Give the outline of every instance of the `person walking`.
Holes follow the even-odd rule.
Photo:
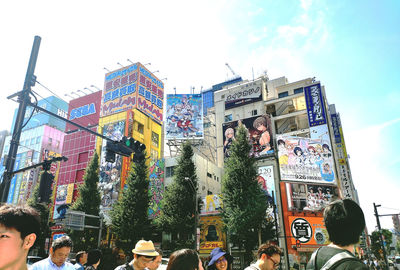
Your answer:
[[[50,249],[50,256],[47,258],[37,262],[33,264],[30,268],[30,270],[52,270],[50,269],[59,270],[75,270],[74,265],[66,261],[70,253],[72,246],[72,241],[69,236],[65,235],[61,237],[54,240]]]
[[[0,270],[11,270],[13,269],[28,270],[26,262],[29,250],[34,244],[40,232],[40,218],[38,212],[29,206],[24,206],[8,205],[6,204],[0,207]]]
[[[86,252],[84,251],[80,251],[76,254],[75,259],[76,263],[74,265],[75,269],[78,270],[84,270],[84,265],[86,264],[87,260],[87,256],[88,256]]]
[[[346,269],[359,270],[367,270],[368,268],[364,263],[354,256],[354,245],[358,243],[361,235],[365,227],[365,220],[363,212],[357,203],[349,199],[342,200],[337,200],[329,204],[324,211],[324,220],[331,244],[318,248],[312,255],[310,260],[307,265],[308,270],[330,269],[334,268],[338,270]]]
[[[244,269],[247,270],[273,270],[279,267],[282,254],[283,254],[281,249],[277,246],[272,244],[266,243],[260,246],[257,252],[257,261],[246,268]]]
[[[114,270],[143,270],[148,267],[148,264],[159,256],[159,253],[155,250],[153,242],[151,241],[139,240],[132,251],[134,258],[131,262],[128,262],[125,264],[119,266]]]
[[[204,270],[202,263],[196,251],[189,249],[182,249],[176,251],[171,254],[166,270]]]
[[[101,251],[97,249],[93,249],[88,252],[87,259],[87,263],[85,266],[85,270],[96,270],[101,261],[102,253]]]
[[[224,251],[220,248],[214,248],[210,254],[210,261],[209,261],[207,270],[231,270],[232,268],[233,257],[229,254]]]

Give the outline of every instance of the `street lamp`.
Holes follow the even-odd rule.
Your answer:
[[[93,85],[89,86],[92,87],[98,90],[99,91],[103,91],[97,87],[98,86]]]
[[[150,72],[154,74],[155,73],[159,72],[159,70],[155,70],[157,71]]]
[[[88,90],[92,93],[95,92],[87,87],[83,88],[87,90]]]
[[[197,191],[196,187],[192,179],[188,177],[185,177],[185,179],[189,184],[193,191],[195,208],[194,219],[194,250],[197,250],[197,228],[198,210],[197,192]]]

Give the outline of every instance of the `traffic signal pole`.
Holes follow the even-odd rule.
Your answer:
[[[385,268],[388,269],[388,261],[385,248],[383,241],[382,231],[381,227],[378,213],[377,208],[378,207],[382,205],[377,205],[374,203],[373,202],[374,208],[374,210],[377,221],[378,231],[379,229],[379,237],[382,248],[384,258],[385,262]]]
[[[35,77],[34,73],[40,45],[41,39],[39,36],[35,36],[27,71],[23,88],[23,90],[9,97],[12,98],[18,95],[18,99],[20,104],[19,107],[10,144],[10,147],[3,176],[3,180],[1,184],[2,191],[1,198],[1,202],[6,202],[8,195],[12,176],[20,138],[23,126],[23,122],[26,111],[26,107],[30,101],[29,95],[31,88],[35,82]]]

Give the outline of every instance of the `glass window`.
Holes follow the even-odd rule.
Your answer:
[[[165,174],[166,177],[172,177],[174,174],[174,166],[170,166],[172,167],[166,167]]]
[[[151,136],[152,140],[152,145],[158,148],[159,146],[159,135],[156,133],[152,131],[152,138]]]
[[[153,149],[151,149],[151,159],[156,160],[154,159],[158,159],[158,151]]]
[[[228,114],[230,115],[226,115],[225,118],[225,122],[229,122],[232,121],[233,117],[232,119],[232,114]]]
[[[286,92],[279,93],[278,96],[280,98],[287,97],[288,95],[288,91],[284,91]]]
[[[48,138],[48,145],[51,146],[52,144],[52,138]]]
[[[39,144],[40,142],[41,137],[40,136],[36,138],[36,144]]]
[[[143,134],[144,132],[144,125],[140,123],[138,123],[137,130],[139,133]]]
[[[34,145],[35,143],[35,138],[32,138],[30,142],[30,145]]]
[[[300,88],[294,89],[294,94],[304,93],[303,92],[303,88],[302,87]]]

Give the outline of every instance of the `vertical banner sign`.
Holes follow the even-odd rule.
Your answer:
[[[12,203],[17,179],[17,175],[15,173],[11,181],[8,195],[7,202],[8,203]],[[19,169],[21,160],[21,154],[17,154],[16,157],[16,159],[14,167],[14,171]]]
[[[178,95],[167,95],[167,102],[166,125],[165,129],[166,131],[166,139],[182,139],[203,138],[204,134],[203,129],[203,106],[202,102],[203,100],[201,94],[180,94]]]
[[[164,182],[165,162],[163,158],[159,160],[151,160],[149,168],[149,179],[150,177],[149,186],[149,193],[151,197],[149,206],[148,210],[149,214],[149,218],[152,219],[156,218],[160,213],[162,207],[161,202],[163,197],[164,189]]]
[[[276,192],[275,188],[274,177],[273,166],[263,166],[258,168],[258,183],[261,185],[262,189],[266,195],[269,203],[275,203],[276,205]],[[272,194],[272,190],[274,192],[275,196],[275,202],[273,202]]]
[[[339,129],[338,116],[337,114],[331,114],[331,117],[333,130],[335,141],[336,144],[341,143],[341,137]]]
[[[307,109],[309,124],[310,127],[314,127],[314,126],[326,124],[326,117],[324,103],[321,90],[321,85],[319,84],[315,84],[317,85],[312,85],[304,88],[304,92],[306,101]]]

